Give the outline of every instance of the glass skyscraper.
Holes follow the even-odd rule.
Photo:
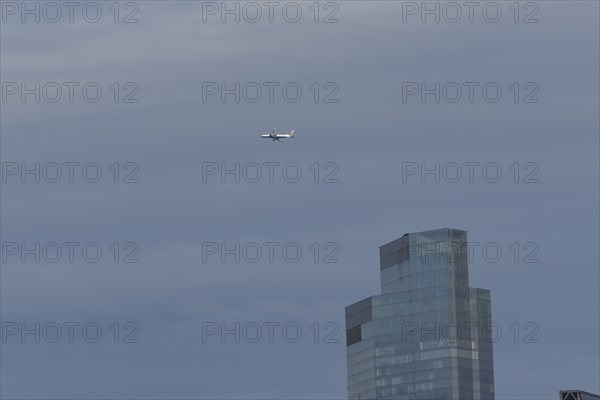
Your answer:
[[[373,296],[346,307],[348,387],[349,399],[446,400],[494,400],[494,388],[490,291],[469,287],[467,232],[446,228],[437,230],[406,234],[399,239],[380,247],[381,295]]]

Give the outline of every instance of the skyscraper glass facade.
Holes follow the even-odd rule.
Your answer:
[[[468,249],[466,232],[452,228],[408,234],[380,248],[381,295],[370,297],[346,308],[348,387],[350,399],[447,400],[494,400],[492,341],[490,335],[491,311],[489,290],[469,288],[468,273]]]

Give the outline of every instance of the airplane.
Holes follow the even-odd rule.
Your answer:
[[[276,141],[277,141],[281,143],[285,143],[280,139],[294,138],[294,130],[289,131],[291,132],[285,133],[277,133],[275,128],[274,127],[272,133],[268,134],[260,134],[261,138],[273,139],[271,140]]]

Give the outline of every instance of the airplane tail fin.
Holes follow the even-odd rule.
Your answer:
[[[291,130],[290,135],[290,137],[294,137],[294,130]]]

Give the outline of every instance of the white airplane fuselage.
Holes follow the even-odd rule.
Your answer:
[[[270,139],[274,141],[282,142],[281,139],[286,139],[293,138],[294,136],[294,130],[291,131],[287,133],[277,133],[275,129],[273,129],[273,132],[269,134],[264,134],[260,135],[262,139],[263,138]]]

